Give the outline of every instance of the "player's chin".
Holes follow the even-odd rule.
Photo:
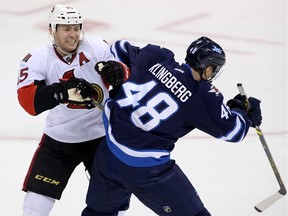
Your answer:
[[[68,52],[72,52],[76,50],[78,45],[78,44],[73,45],[69,44],[66,45],[66,49]]]

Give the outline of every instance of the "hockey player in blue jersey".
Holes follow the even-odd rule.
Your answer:
[[[87,206],[82,212],[82,216],[116,216],[119,211],[128,209],[131,195],[132,193],[145,205],[158,215],[165,216],[207,216],[211,215],[205,207],[190,181],[170,156],[176,141],[194,129],[198,129],[218,139],[230,142],[239,142],[245,138],[250,126],[254,127],[261,124],[262,119],[259,99],[250,97],[251,109],[247,111],[238,95],[224,104],[222,93],[210,83],[218,76],[226,60],[225,52],[218,44],[206,37],[202,37],[191,43],[188,47],[184,65],[176,62],[172,51],[150,44],[142,48],[131,45],[128,41],[116,41],[111,48],[117,58],[130,67],[131,74],[128,80],[121,85],[116,85],[110,75],[112,70],[119,70],[118,63],[109,62],[99,62],[96,69],[105,80],[114,86],[114,96],[106,101],[103,116],[107,136],[106,141],[102,142],[96,155],[86,200]]]

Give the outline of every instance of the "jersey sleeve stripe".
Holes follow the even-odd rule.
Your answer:
[[[242,141],[245,136],[246,132],[246,126],[245,121],[241,115],[239,113],[232,111],[232,113],[236,114],[236,121],[233,129],[224,136],[220,137],[219,139],[226,141],[234,142],[238,142]]]
[[[36,112],[34,106],[34,100],[37,87],[34,83],[29,84],[31,85],[24,86],[20,88],[17,90],[18,98],[20,104],[24,109],[27,112],[31,115],[36,115]]]

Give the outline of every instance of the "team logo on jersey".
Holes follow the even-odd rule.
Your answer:
[[[172,211],[173,210],[169,207],[171,206],[164,206],[163,209],[166,213],[171,213]]]
[[[92,83],[92,87],[95,92],[94,95],[96,96],[90,99],[84,100],[80,102],[81,101],[69,101],[67,107],[71,109],[91,109],[96,107],[97,105],[94,104],[101,104],[104,99],[104,94],[103,90],[98,84]]]
[[[74,71],[76,69],[72,69],[70,70],[65,72],[62,77],[64,78],[62,79],[71,79],[75,78]]]
[[[215,93],[217,97],[220,93],[220,92],[215,86],[211,85],[211,89],[210,89],[209,93]]]
[[[94,99],[99,103],[103,103],[102,102],[104,98],[104,94],[103,90],[98,84],[92,83],[92,87],[96,92],[97,98]]]

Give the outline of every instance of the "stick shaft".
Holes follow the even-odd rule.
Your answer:
[[[263,134],[259,126],[256,126],[256,131],[262,144],[264,150],[266,154],[273,171],[274,174],[277,180],[280,187],[279,193],[283,195],[287,194],[286,193],[286,189],[283,182],[281,177],[274,160],[273,158],[270,150]]]
[[[286,189],[284,185],[281,177],[274,160],[273,158],[270,150],[263,134],[259,126],[256,126],[255,128],[260,140],[264,150],[272,168],[274,174],[277,180],[280,187],[279,193],[283,195],[287,194],[286,193]],[[248,100],[247,96],[241,83],[238,83],[237,86],[241,95],[245,106],[248,111],[250,108],[250,104]]]
[[[92,103],[99,109],[102,111],[104,110],[104,106],[98,102],[96,100],[92,99]]]

